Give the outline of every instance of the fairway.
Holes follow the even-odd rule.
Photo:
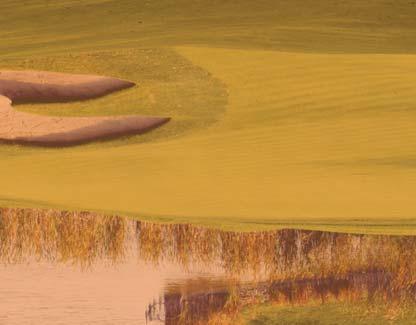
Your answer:
[[[56,3],[45,0],[31,0],[24,6],[10,0],[2,0],[0,8],[4,15],[0,22],[0,69],[31,69],[73,73],[91,73],[130,80],[138,86],[100,99],[61,104],[15,105],[19,111],[54,116],[81,116],[134,114],[172,117],[169,123],[147,134],[68,148],[49,149],[7,145],[0,145],[0,203],[5,206],[33,206],[121,213],[154,220],[187,222],[252,229],[284,225],[365,232],[416,233],[414,196],[416,185],[416,22],[416,6],[408,1],[279,1],[157,1],[67,0]]]

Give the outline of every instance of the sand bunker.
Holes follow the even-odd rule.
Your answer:
[[[15,143],[50,146],[65,146],[79,144],[97,140],[144,133],[169,121],[169,118],[157,117],[128,116],[110,117],[56,117],[44,116],[16,111],[12,107],[12,103],[32,103],[63,102],[92,99],[134,86],[132,82],[107,77],[31,71],[0,71],[0,141]]]

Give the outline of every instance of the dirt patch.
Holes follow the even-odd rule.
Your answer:
[[[15,143],[50,146],[66,146],[122,136],[140,134],[157,127],[169,121],[169,118],[136,116],[102,117],[58,117],[42,116],[13,110],[12,103],[30,103],[63,102],[92,99],[134,86],[133,82],[107,77],[31,71],[0,71],[0,141]]]

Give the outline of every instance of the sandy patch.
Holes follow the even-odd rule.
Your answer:
[[[0,71],[0,94],[11,99],[13,103],[63,102],[96,98],[124,89],[135,86],[133,82],[107,77],[58,73],[30,71]]]
[[[27,144],[53,146],[65,146],[79,144],[102,139],[114,138],[120,136],[144,133],[169,121],[170,118],[133,116],[105,117],[58,117],[42,116],[13,110],[12,103],[23,103],[62,102],[91,99],[103,96],[116,91],[132,87],[134,83],[114,78],[95,76],[29,71],[0,71],[0,141]]]

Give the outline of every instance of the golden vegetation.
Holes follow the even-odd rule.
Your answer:
[[[38,210],[0,209],[0,260],[4,263],[13,263],[37,260],[45,260],[66,263],[72,263],[87,267],[92,265],[97,260],[102,260],[114,263],[121,261],[125,256],[125,251],[127,224],[126,219],[119,217],[110,217],[89,213],[74,213],[49,210]]]

